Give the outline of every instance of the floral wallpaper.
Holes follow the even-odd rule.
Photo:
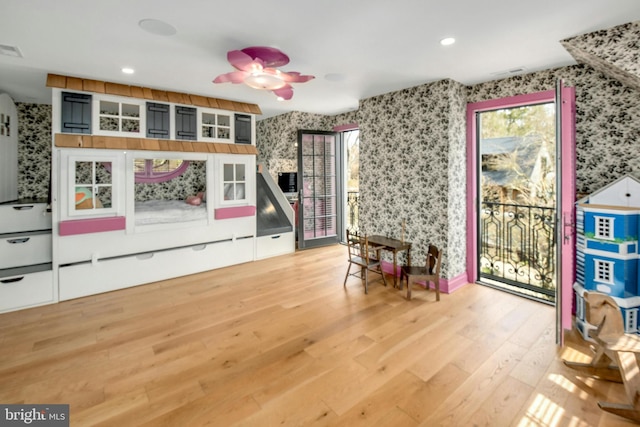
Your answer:
[[[561,41],[566,50],[580,63],[589,65],[595,69],[633,88],[640,90],[640,22],[633,22],[607,29],[586,34]]]
[[[51,168],[51,137],[52,133],[51,122],[52,109],[50,105],[26,103],[16,103],[18,118],[18,199],[48,200]]]

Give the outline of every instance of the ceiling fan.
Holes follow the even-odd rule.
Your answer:
[[[289,57],[276,48],[260,46],[256,46],[238,50],[232,50],[227,53],[228,62],[238,70],[219,75],[214,79],[212,83],[225,83],[229,82],[235,84],[244,83],[252,88],[272,91],[280,100],[290,100],[293,95],[293,88],[289,83],[303,83],[315,78],[311,75],[302,75],[298,72],[287,72],[276,69],[289,63]]]

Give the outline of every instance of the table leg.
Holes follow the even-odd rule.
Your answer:
[[[395,250],[393,250],[393,270],[394,288],[398,287],[397,286],[397,251]]]

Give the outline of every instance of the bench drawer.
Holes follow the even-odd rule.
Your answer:
[[[37,264],[50,263],[52,259],[52,246],[51,233],[46,231],[35,233],[24,233],[6,234],[0,235],[0,269],[4,269],[22,266]]]
[[[50,230],[52,227],[52,220],[51,213],[47,211],[47,207],[46,203],[26,203],[24,204],[18,204],[0,205],[0,233],[15,233],[36,230]]]
[[[54,302],[53,283],[53,276],[49,264],[49,269],[44,271],[30,272],[26,268],[24,273],[15,274],[8,276],[0,277],[0,312],[16,310],[38,305]]]

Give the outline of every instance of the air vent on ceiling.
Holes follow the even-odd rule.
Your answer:
[[[19,57],[23,57],[23,56],[19,48],[15,46],[0,44],[0,54],[8,56]]]
[[[491,73],[491,75],[496,76],[504,76],[520,74],[524,72],[526,68],[522,67],[514,67],[516,68],[509,69],[509,70]]]

